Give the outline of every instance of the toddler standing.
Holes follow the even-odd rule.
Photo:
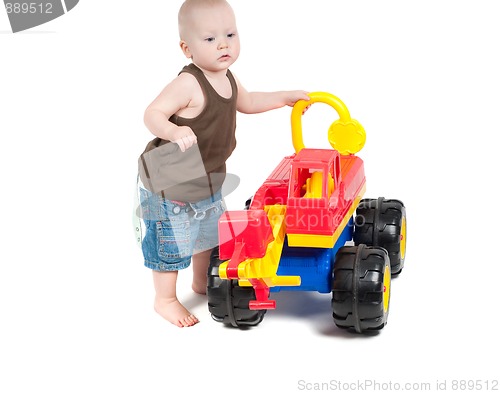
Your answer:
[[[182,69],[179,75],[167,85],[145,111],[144,120],[147,127],[157,137],[148,144],[139,162],[142,183],[141,194],[141,208],[146,230],[142,246],[146,266],[152,270],[155,292],[154,308],[163,318],[180,327],[191,326],[199,322],[177,299],[176,286],[178,270],[188,267],[192,259],[193,275],[192,290],[205,295],[210,252],[218,243],[217,222],[224,210],[221,188],[226,170],[225,163],[235,147],[236,111],[251,114],[294,105],[296,101],[309,99],[305,91],[248,92],[228,68],[239,58],[240,43],[233,9],[225,0],[186,0],[181,7],[178,16],[181,50],[192,63]],[[160,177],[161,181],[154,180],[155,176]]]

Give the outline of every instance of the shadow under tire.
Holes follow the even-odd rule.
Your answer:
[[[359,333],[364,333],[375,330],[380,330],[386,325],[389,311],[390,289],[391,274],[389,257],[385,249],[377,247],[370,247],[362,244],[357,246],[344,246],[336,253],[332,282],[332,300],[333,318],[336,325],[341,328],[352,329]]]
[[[237,280],[228,280],[219,278],[219,266],[224,261],[219,259],[219,249],[217,246],[211,254],[208,272],[207,287],[208,308],[214,320],[235,327],[245,327],[258,325],[263,319],[266,310],[250,310],[248,305],[250,300],[256,299],[253,287],[245,287],[239,286]]]
[[[385,199],[382,197],[377,199],[363,199],[356,210],[355,225],[353,238],[355,245],[364,244],[368,246],[374,246],[381,247],[387,250],[389,256],[391,267],[391,272],[394,276],[400,274],[404,266],[406,250],[406,210],[404,205],[400,200],[392,199]]]

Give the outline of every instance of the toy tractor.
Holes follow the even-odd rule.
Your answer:
[[[267,310],[276,308],[276,301],[269,298],[270,293],[284,290],[295,291],[316,291],[320,293],[332,293],[333,321],[339,327],[354,330],[359,333],[382,329],[386,325],[389,308],[391,276],[398,275],[403,269],[406,245],[406,216],[404,204],[400,200],[376,199],[361,199],[366,189],[363,161],[355,155],[364,145],[366,136],[363,127],[351,117],[345,105],[336,96],[323,92],[310,93],[310,101],[297,101],[292,111],[292,140],[296,153],[283,159],[248,202],[245,210],[225,212],[219,221],[219,247],[212,253],[208,275],[207,293],[210,312],[214,320],[236,327],[255,326],[261,322]],[[328,129],[328,139],[333,149],[307,149],[303,145],[301,119],[304,108],[316,102],[328,103],[340,116]]]

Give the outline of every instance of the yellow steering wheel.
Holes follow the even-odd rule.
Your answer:
[[[366,134],[364,129],[360,123],[356,120],[351,118],[348,110],[344,103],[337,97],[329,93],[323,92],[311,92],[309,95],[310,101],[301,100],[297,101],[293,107],[291,116],[292,136],[293,145],[297,153],[305,147],[303,142],[302,133],[302,115],[304,110],[310,105],[317,102],[326,103],[335,109],[340,118],[332,123],[328,131],[328,138],[330,145],[342,155],[348,155],[358,153],[363,147],[366,140]]]

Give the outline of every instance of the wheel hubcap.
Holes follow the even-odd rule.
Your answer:
[[[389,308],[390,288],[391,274],[390,269],[387,265],[384,270],[383,287],[383,301],[384,313],[387,313]]]
[[[401,259],[403,259],[405,258],[406,248],[406,218],[404,217],[403,216],[401,228],[400,243],[400,251]]]

